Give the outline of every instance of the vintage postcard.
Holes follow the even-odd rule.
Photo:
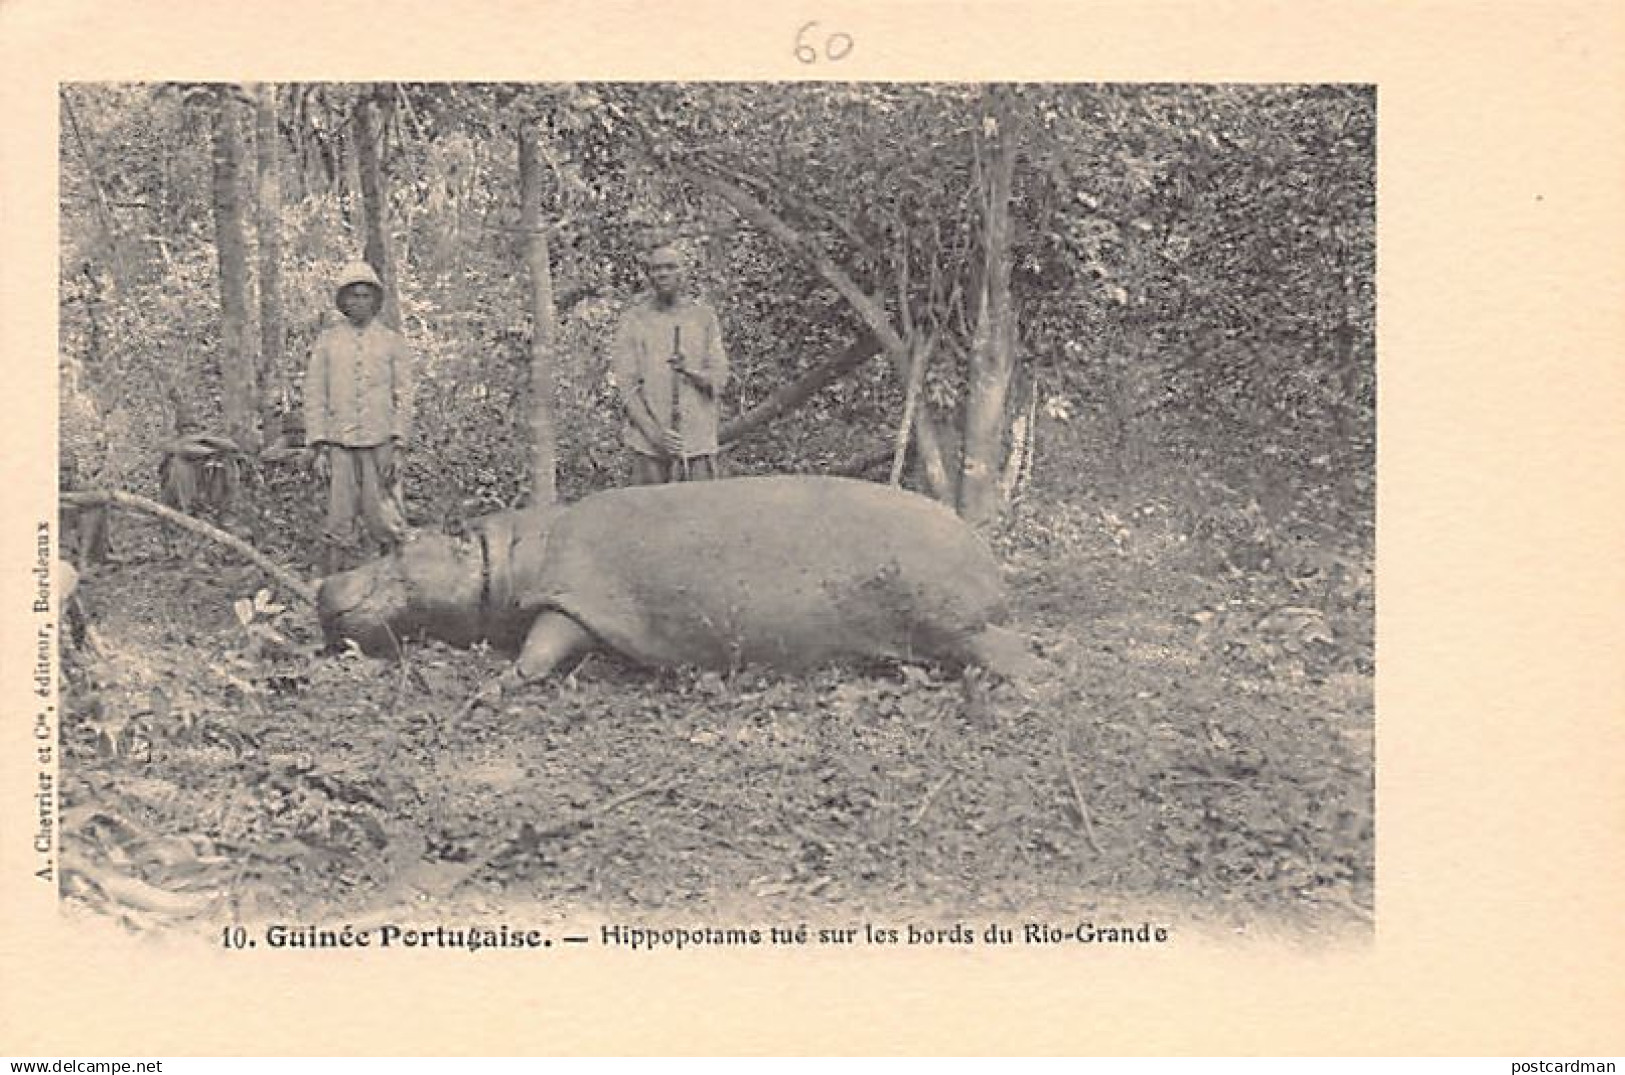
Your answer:
[[[1457,1054],[1569,1059],[1619,1055],[1625,974],[1622,422],[1625,17],[1603,3],[750,5],[167,5],[162,13],[24,0],[5,6],[3,345],[11,377],[0,765],[0,1051],[9,1056],[548,1054]]]

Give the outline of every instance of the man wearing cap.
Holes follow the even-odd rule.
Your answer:
[[[383,297],[382,284],[374,270],[363,261],[346,264],[335,282],[336,303],[344,319],[323,329],[313,347],[304,383],[304,411],[307,441],[314,449],[317,472],[328,480],[328,504],[324,528],[323,573],[330,574],[342,569],[348,553],[357,549],[357,523],[387,551],[404,537],[406,526],[399,500],[397,473],[411,428],[414,390],[414,367],[403,336],[377,320]]]
[[[721,392],[728,378],[728,364],[717,316],[710,306],[686,294],[681,255],[672,245],[661,245],[650,250],[644,259],[651,290],[635,299],[621,318],[613,342],[612,365],[626,420],[622,439],[631,452],[631,483],[644,484],[715,478]]]

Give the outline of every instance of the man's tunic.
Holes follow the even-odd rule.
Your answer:
[[[327,442],[346,447],[372,447],[394,438],[408,440],[412,423],[414,386],[412,361],[403,336],[375,319],[359,330],[346,320],[323,330],[313,348],[304,386],[306,442],[311,445]]]
[[[682,296],[669,308],[661,309],[649,294],[635,300],[623,315],[614,338],[612,361],[616,382],[626,408],[646,407],[657,425],[677,431],[683,439],[685,457],[712,455],[717,451],[721,390],[727,381],[728,365],[717,316],[710,305]],[[624,444],[642,455],[659,456],[664,452],[628,419],[624,434]],[[688,369],[705,376],[716,389],[709,395],[671,368],[670,358],[680,352]]]
[[[354,544],[358,521],[375,540],[390,545],[398,542],[406,530],[395,471],[395,440],[405,444],[411,432],[415,384],[411,356],[401,335],[375,319],[359,330],[346,319],[323,330],[313,347],[304,385],[304,410],[308,445],[331,444],[328,506],[323,528],[328,540],[340,545]]]

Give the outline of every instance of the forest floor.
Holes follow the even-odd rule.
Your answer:
[[[1049,669],[1025,689],[921,666],[809,674],[650,672],[596,654],[572,674],[458,718],[465,697],[504,667],[500,655],[419,644],[400,662],[318,655],[314,615],[300,607],[233,608],[265,585],[255,570],[195,544],[170,558],[149,519],[122,518],[118,559],[88,574],[80,590],[94,642],[64,653],[63,893],[84,912],[114,916],[130,928],[215,932],[230,922],[377,924],[387,921],[574,920],[710,925],[1149,922],[1213,932],[1344,938],[1370,936],[1374,875],[1373,566],[1371,533],[1206,477],[1197,468],[1168,466],[1080,489],[1078,480],[1040,470],[1035,490],[991,539],[1008,573],[1016,626],[1033,640]]]

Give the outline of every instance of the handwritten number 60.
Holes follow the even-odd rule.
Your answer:
[[[844,59],[852,52],[855,45],[854,39],[850,35],[843,32],[836,32],[825,37],[823,44],[823,58],[831,62],[837,62]],[[795,56],[801,63],[811,65],[819,61],[819,51],[806,42],[807,33],[819,24],[816,20],[803,25],[798,31],[796,37]]]

